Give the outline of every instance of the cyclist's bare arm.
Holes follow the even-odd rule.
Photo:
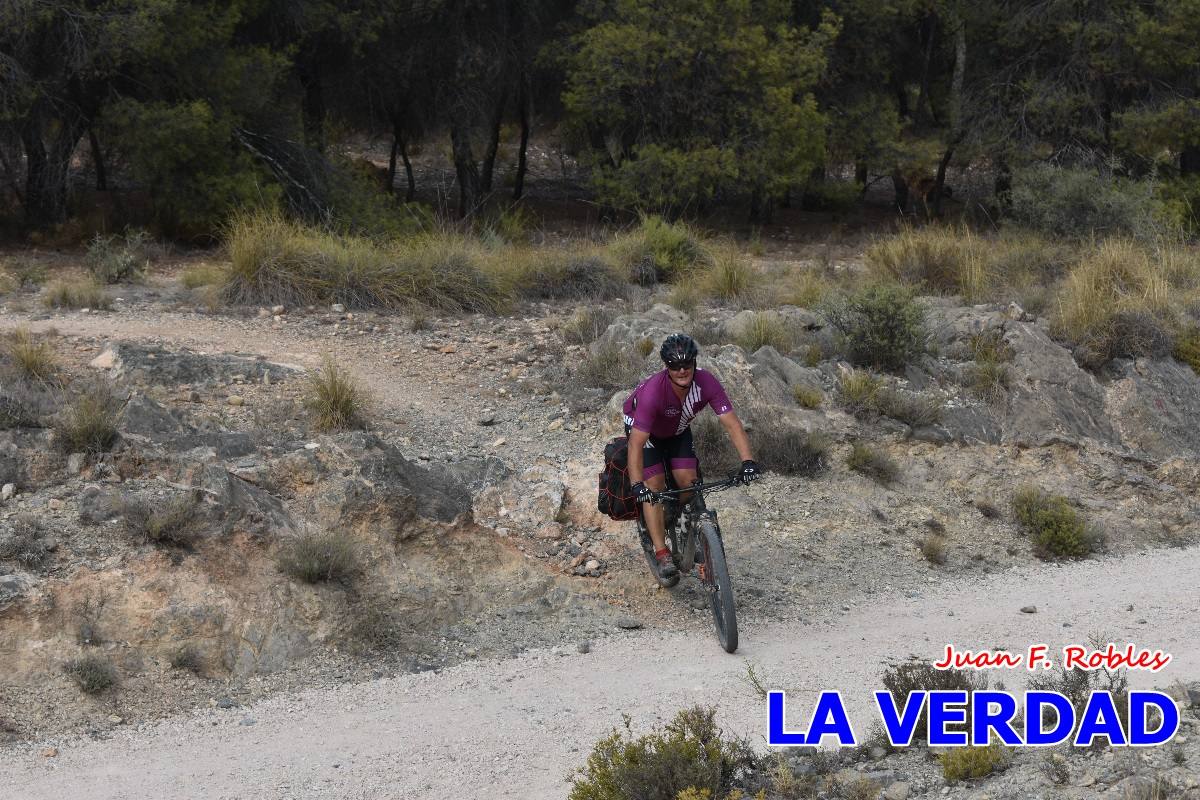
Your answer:
[[[649,433],[631,427],[627,443],[627,459],[630,482],[634,484],[643,481],[643,449],[649,438]]]
[[[753,460],[752,454],[748,437],[743,426],[735,412],[731,410],[717,417],[730,438],[742,461]]]

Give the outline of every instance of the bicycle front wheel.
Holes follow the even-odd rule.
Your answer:
[[[718,530],[711,520],[704,519],[699,523],[700,543],[704,550],[703,555],[704,572],[703,583],[708,591],[718,638],[723,649],[729,653],[735,652],[738,645],[738,636],[734,598],[721,538]]]

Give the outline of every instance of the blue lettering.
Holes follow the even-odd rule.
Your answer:
[[[925,703],[926,692],[922,691],[911,692],[906,699],[903,713],[898,715],[895,700],[889,691],[876,691],[875,695],[884,727],[891,745],[898,747],[910,746],[921,711]]]
[[[1078,746],[1091,746],[1094,739],[1098,736],[1106,736],[1112,746],[1118,746],[1127,744],[1111,694],[1107,692],[1092,692],[1082,714],[1080,725],[1074,744]]]
[[[968,744],[967,730],[957,731],[946,731],[947,724],[965,724],[966,718],[967,692],[960,690],[935,690],[928,693],[929,710],[928,729],[928,741],[931,746],[964,746]],[[948,708],[949,705],[962,706],[961,708]]]
[[[1068,739],[1075,723],[1075,711],[1068,699],[1060,693],[1049,691],[1031,691],[1026,693],[1026,707],[1025,730],[1026,744],[1033,746],[1044,746],[1060,744]],[[1043,710],[1046,706],[1053,708],[1056,714],[1056,725],[1049,731],[1043,730]]]
[[[994,730],[999,736],[1001,743],[1014,747],[1021,744],[1020,737],[1010,725],[1017,712],[1017,703],[1015,698],[1007,692],[999,691],[975,691],[973,695],[973,708],[971,724],[971,738],[974,745],[986,745],[990,743],[989,730]],[[993,706],[999,707],[995,714],[991,710]]]
[[[839,694],[835,691],[821,691],[811,719],[807,733],[785,730],[785,692],[773,691],[768,694],[769,714],[768,745],[819,745],[823,736],[832,735],[837,738],[839,746],[855,746],[857,741]]]
[[[1132,691],[1129,696],[1129,736],[1131,745],[1140,746],[1160,745],[1170,740],[1178,730],[1180,721],[1178,709],[1172,699],[1163,693],[1154,691]],[[1148,704],[1158,708],[1162,714],[1162,723],[1154,732],[1147,731],[1148,716],[1147,712]]]
[[[785,720],[785,693],[781,691],[771,691],[768,696],[769,714],[768,745],[777,746],[797,746],[806,744],[805,732],[792,732],[784,730]]]

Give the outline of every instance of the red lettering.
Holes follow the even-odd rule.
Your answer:
[[[1071,669],[1076,667],[1087,668],[1084,664],[1080,663],[1083,659],[1084,652],[1084,648],[1077,646],[1068,646],[1063,648],[1064,656],[1064,668]]]

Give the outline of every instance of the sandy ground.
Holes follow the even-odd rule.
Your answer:
[[[566,797],[569,772],[583,764],[592,744],[629,714],[637,731],[645,731],[692,703],[717,704],[722,725],[764,744],[767,707],[745,680],[751,663],[768,687],[789,690],[789,725],[802,726],[818,690],[841,689],[861,732],[867,729],[866,707],[886,665],[911,657],[936,658],[949,641],[961,647],[1022,649],[1033,641],[1057,648],[1103,631],[1114,641],[1170,651],[1174,661],[1161,674],[1132,674],[1134,686],[1164,686],[1200,675],[1200,640],[1194,635],[1200,612],[1200,547],[1064,565],[1032,565],[981,578],[956,578],[914,600],[886,592],[851,610],[793,624],[744,629],[738,654],[723,654],[706,625],[687,636],[642,631],[600,642],[591,653],[530,652],[511,660],[466,663],[444,671],[276,696],[250,708],[206,709],[151,725],[119,729],[107,740],[82,739],[32,743],[0,754],[0,779],[9,798],[337,798]],[[1021,685],[1024,671],[992,671],[1011,689]],[[58,748],[57,757],[41,755],[50,744]],[[1037,606],[1036,614],[1020,613],[1028,604]]]

